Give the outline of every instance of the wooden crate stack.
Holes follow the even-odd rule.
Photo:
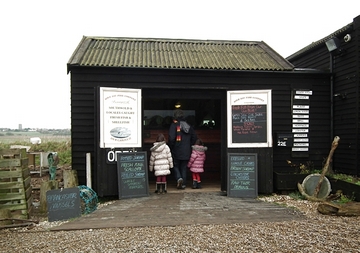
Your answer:
[[[28,219],[32,206],[32,192],[30,171],[28,167],[28,159],[26,149],[0,149],[0,209],[8,209],[11,213],[11,218],[24,219]]]

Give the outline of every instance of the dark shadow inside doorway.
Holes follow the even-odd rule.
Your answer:
[[[168,140],[168,130],[172,121],[173,111],[178,107],[184,111],[187,122],[193,126],[198,136],[208,148],[206,153],[207,157],[204,167],[205,172],[201,175],[204,188],[208,185],[212,188],[217,188],[220,192],[221,186],[221,99],[182,99],[166,98],[165,95],[160,98],[155,98],[144,96],[143,101],[143,136],[144,142],[143,146],[144,150],[148,152],[148,156],[150,156],[150,149],[158,134],[162,132]],[[168,188],[171,189],[172,187],[176,190],[176,183],[173,174],[168,176]],[[150,190],[155,190],[155,176],[149,171]],[[187,172],[187,189],[191,189],[192,180],[190,171]]]

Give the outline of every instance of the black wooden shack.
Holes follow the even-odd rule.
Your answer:
[[[330,129],[331,137],[336,135],[341,138],[340,143],[334,155],[333,164],[333,170],[336,172],[360,176],[360,76],[360,16],[353,18],[353,22],[348,24],[331,34],[311,44],[286,58],[298,68],[314,68],[331,72],[330,89],[330,106],[332,122]]]
[[[143,122],[141,128],[141,145],[132,150],[148,151],[159,132],[167,135],[170,118],[156,114],[160,112],[174,110],[175,104],[181,104],[181,108],[192,113],[191,123],[208,148],[203,181],[217,183],[223,192],[227,189],[228,153],[256,153],[258,161],[258,193],[273,193],[273,171],[286,172],[296,170],[287,161],[297,164],[305,164],[310,161],[320,169],[324,158],[329,153],[331,116],[330,109],[330,74],[328,70],[323,71],[307,68],[297,69],[264,42],[203,40],[130,38],[94,37],[84,36],[66,65],[71,76],[71,109],[72,163],[73,169],[77,170],[80,184],[86,184],[86,154],[91,153],[92,187],[100,196],[118,195],[118,186],[116,164],[109,162],[109,153],[114,149],[101,147],[100,143],[101,117],[100,103],[101,87],[135,89],[141,89],[141,113]],[[259,91],[272,91],[269,103],[271,111],[270,123],[271,135],[265,146],[229,146],[229,121],[227,116],[229,109],[227,96],[229,91]]]

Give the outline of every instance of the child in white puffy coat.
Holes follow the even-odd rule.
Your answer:
[[[164,135],[160,133],[157,138],[156,141],[150,149],[151,153],[150,157],[149,168],[150,171],[154,171],[156,178],[156,188],[155,193],[167,193],[167,176],[171,173],[169,168],[173,168],[173,161],[170,149],[166,142]]]

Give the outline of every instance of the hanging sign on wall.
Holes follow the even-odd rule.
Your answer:
[[[134,147],[141,147],[141,135],[142,137],[141,128],[141,89],[108,88],[100,87],[100,96],[99,100],[100,114],[100,148],[111,148]]]
[[[249,91],[227,91],[227,105],[228,147],[272,147],[272,131],[271,114],[272,110],[271,103],[271,90],[253,90]]]
[[[293,140],[292,155],[294,157],[308,157],[309,145],[309,139],[310,119],[309,121],[310,115],[310,99],[313,94],[312,90],[302,90],[294,89],[292,92],[292,123],[293,121],[292,127],[292,131],[294,136]]]

